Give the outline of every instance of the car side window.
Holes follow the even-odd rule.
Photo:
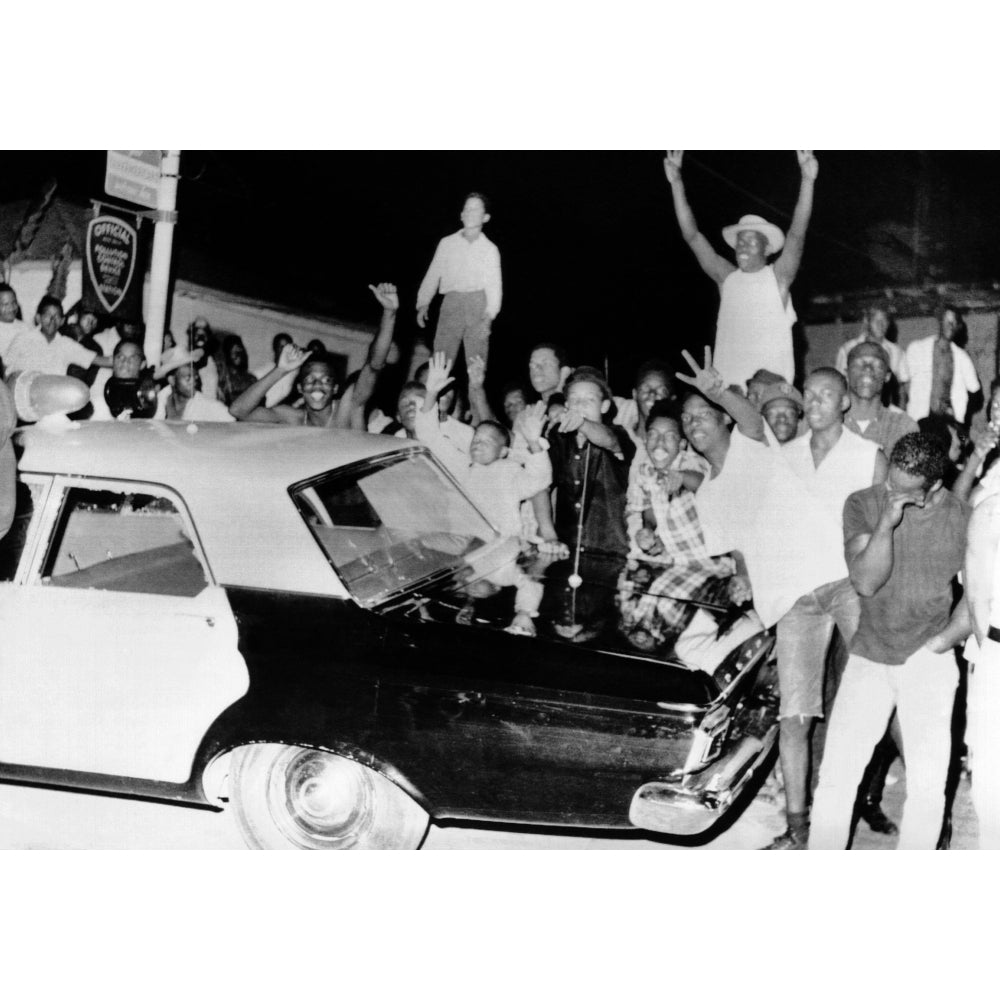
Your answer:
[[[43,583],[53,586],[180,596],[194,596],[207,587],[206,574],[189,538],[184,521],[173,502],[167,497],[138,492],[123,492],[72,487],[67,490],[42,568]]]
[[[16,503],[14,520],[8,532],[0,541],[0,582],[11,582],[15,577],[27,537],[29,525],[35,509],[35,499],[42,491],[43,487],[37,483],[28,483],[18,479],[16,489]]]

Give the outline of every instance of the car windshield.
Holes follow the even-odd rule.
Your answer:
[[[428,454],[413,451],[344,471],[333,472],[293,487],[291,493],[303,518],[351,594],[360,602],[370,606],[423,580],[467,567],[469,555],[498,537],[494,529]]]

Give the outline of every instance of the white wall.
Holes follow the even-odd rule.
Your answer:
[[[214,330],[238,334],[247,347],[251,370],[272,361],[271,341],[277,332],[288,332],[299,345],[304,346],[312,339],[319,338],[331,352],[348,356],[348,372],[361,367],[375,330],[375,322],[370,330],[318,317],[305,316],[283,311],[280,306],[257,302],[183,281],[176,281],[172,303],[170,328],[178,337],[197,316],[205,317]],[[26,261],[14,266],[10,283],[17,293],[25,322],[32,324],[38,302],[46,292],[52,273],[51,263],[42,261]],[[73,262],[69,274],[64,305],[67,309],[80,299],[82,292],[81,263]],[[378,306],[373,301],[373,313],[377,319]],[[148,301],[148,278],[143,301]]]

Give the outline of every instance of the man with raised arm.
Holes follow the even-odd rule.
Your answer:
[[[843,417],[849,404],[847,387],[841,375],[831,368],[816,369],[805,381],[804,406],[809,432],[781,446],[752,403],[726,385],[707,351],[703,367],[683,351],[694,377],[678,373],[677,378],[696,388],[707,399],[726,410],[738,426],[720,474],[705,483],[696,496],[712,555],[727,547],[741,553],[749,575],[755,609],[766,627],[776,623],[776,646],[780,699],[779,751],[785,787],[787,829],[766,849],[806,849],[809,827],[809,774],[812,754],[811,733],[815,719],[823,716],[823,683],[826,655],[835,625],[848,641],[856,631],[859,609],[844,557],[841,515],[847,496],[886,477],[886,463],[878,448],[844,428]],[[712,550],[712,538],[721,539]]]
[[[735,250],[736,265],[718,254],[698,228],[686,196],[681,173],[683,151],[669,151],[664,161],[665,174],[671,186],[675,211],[682,234],[704,272],[718,284],[721,296],[714,350],[715,366],[727,384],[734,384],[745,390],[747,381],[761,368],[782,376],[790,384],[795,379],[791,330],[796,318],[789,291],[799,269],[812,208],[814,184],[819,165],[811,150],[797,151],[801,174],[799,196],[787,236],[776,226],[755,215],[744,215],[739,222],[723,229],[723,239]],[[767,258],[783,250],[771,265]]]
[[[228,410],[237,420],[347,429],[365,430],[364,408],[374,392],[379,374],[385,365],[391,344],[399,302],[395,286],[389,283],[369,287],[383,311],[380,328],[370,347],[364,364],[355,383],[350,406],[344,406],[336,397],[337,385],[329,361],[322,358],[310,358],[310,353],[290,343],[284,346],[275,366],[234,400]],[[298,372],[296,383],[302,394],[305,405],[301,410],[282,403],[269,407],[264,404],[267,393],[291,372]]]

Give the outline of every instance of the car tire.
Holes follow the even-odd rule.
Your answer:
[[[427,812],[408,795],[381,774],[347,758],[310,748],[271,744],[258,744],[234,750],[231,791],[232,805],[238,827],[248,845],[256,849],[406,850],[418,848],[426,833],[429,821]]]

